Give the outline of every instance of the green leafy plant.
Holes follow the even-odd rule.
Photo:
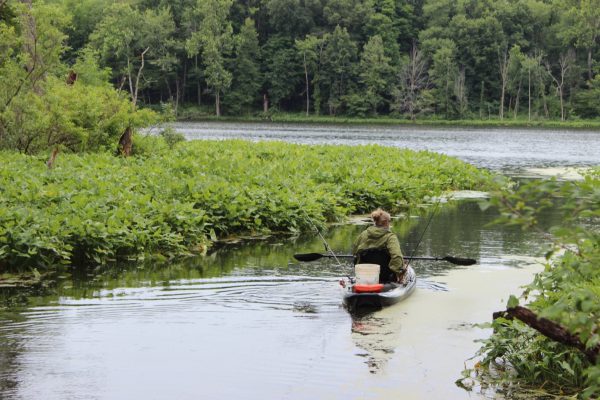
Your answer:
[[[44,165],[45,158],[5,152],[1,154],[3,162],[0,168],[0,266],[3,270],[46,269],[62,264],[81,263],[105,264],[123,259],[135,259],[154,254],[170,257],[205,251],[212,240],[230,235],[301,232],[324,226],[325,222],[341,220],[348,214],[367,212],[378,206],[397,212],[416,206],[426,198],[451,190],[484,188],[490,176],[456,159],[438,154],[372,146],[307,146],[273,142],[253,143],[239,140],[186,142],[170,148],[161,136],[138,136],[133,143],[136,156],[124,159],[107,154],[60,154],[51,170]]]
[[[600,392],[600,272],[600,233],[597,227],[600,220],[600,168],[587,173],[584,180],[575,182],[535,181],[522,185],[514,191],[503,191],[496,196],[494,202],[502,211],[500,222],[519,225],[527,229],[539,229],[547,233],[549,248],[545,270],[537,275],[519,298],[511,296],[507,308],[513,310],[522,301],[536,316],[537,320],[544,319],[563,330],[570,340],[562,342],[550,338],[549,333],[539,329],[535,330],[516,319],[496,318],[492,324],[495,333],[483,343],[481,352],[484,356],[480,373],[486,380],[500,372],[500,378],[526,385],[544,387],[552,392],[567,393],[578,393],[581,398],[596,398]],[[561,225],[548,227],[539,226],[537,215],[557,202],[562,213]]]

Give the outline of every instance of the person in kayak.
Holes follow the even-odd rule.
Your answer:
[[[406,272],[406,269],[398,238],[394,233],[390,231],[390,224],[391,218],[390,214],[380,208],[378,208],[370,214],[374,224],[362,232],[354,242],[352,252],[355,258],[355,264],[364,263],[373,263],[381,265],[379,283],[402,282]]]

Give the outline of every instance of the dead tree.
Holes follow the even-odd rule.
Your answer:
[[[77,78],[77,73],[71,70],[69,73],[66,81],[67,85],[72,85],[76,82]]]
[[[577,349],[584,353],[591,363],[595,363],[600,353],[600,344],[588,349],[578,336],[571,333],[565,328],[558,324],[545,318],[538,317],[533,311],[521,306],[517,306],[509,308],[505,311],[500,311],[493,314],[493,319],[502,318],[511,319],[516,318],[545,336],[555,341]]]
[[[128,126],[120,137],[117,149],[117,155],[120,155],[124,157],[127,157],[131,155],[132,147],[132,138],[133,132],[132,128]]]

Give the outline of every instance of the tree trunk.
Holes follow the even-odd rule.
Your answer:
[[[531,71],[532,70],[528,69],[528,120],[531,121]]]
[[[218,90],[217,89],[215,97],[216,115],[218,117],[220,117],[221,113],[220,106],[220,91]]]
[[[519,108],[519,101],[522,84],[522,82],[521,77],[519,81],[518,89],[515,100],[514,111],[514,118],[515,120],[518,116]]]
[[[588,75],[588,79],[590,80],[594,79],[593,68],[592,48],[589,48],[588,51],[587,57]]]
[[[49,158],[46,163],[48,169],[52,169],[54,165],[55,160],[59,151],[59,147],[58,146],[54,148]]]
[[[180,97],[180,101],[185,104],[186,99],[185,96],[185,90],[187,82],[187,61],[188,60],[184,61],[184,68],[182,80],[181,91]]]
[[[506,48],[501,56],[499,54],[499,69],[501,80],[501,88],[500,105],[499,114],[500,120],[503,120],[504,114],[504,105],[506,88],[508,81],[508,70],[509,62]]]
[[[197,100],[198,106],[201,106],[201,85],[200,76],[198,76],[197,79]],[[195,59],[195,66],[197,72],[198,70],[198,57],[196,54]]]
[[[584,353],[590,362],[595,363],[600,352],[600,345],[597,345],[588,350],[585,344],[581,342],[579,337],[569,332],[562,326],[545,318],[538,317],[533,311],[521,306],[517,306],[503,311],[493,313],[493,319],[502,318],[512,319],[516,318],[545,336],[555,341],[577,349]]]
[[[178,106],[180,101],[181,91],[179,78],[177,77],[175,80],[175,85],[176,89],[174,105],[174,112],[175,116],[177,116],[178,110]]]
[[[268,97],[266,93],[264,93],[263,96],[263,111],[264,113],[268,113],[269,109],[269,102]]]
[[[128,126],[122,135],[119,140],[117,151],[117,155],[121,155],[127,157],[131,155],[132,147],[132,138],[133,132],[132,128]]]
[[[173,96],[172,91],[170,87],[170,85],[166,76],[165,74],[164,79],[164,80],[168,93],[169,101],[171,101],[173,100]]]
[[[306,55],[305,53],[303,54],[304,64],[305,75],[306,95],[306,116],[310,115],[309,114],[310,104],[309,85],[309,81],[307,65],[306,60]]]

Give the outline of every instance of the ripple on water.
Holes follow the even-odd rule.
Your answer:
[[[161,286],[128,288],[102,289],[93,293],[90,298],[75,298],[67,297],[59,298],[56,305],[33,307],[22,313],[23,320],[1,325],[0,330],[9,330],[17,327],[30,328],[40,323],[64,322],[70,319],[79,319],[88,314],[103,318],[119,317],[125,314],[132,316],[169,311],[180,311],[184,308],[190,311],[201,312],[215,312],[221,309],[256,310],[289,310],[309,314],[314,314],[339,307],[340,301],[336,294],[336,278],[314,278],[303,276],[275,277],[231,277],[225,278],[171,281]]]

